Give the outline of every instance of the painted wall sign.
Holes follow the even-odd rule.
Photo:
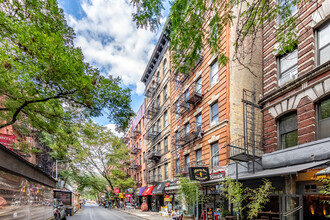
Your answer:
[[[210,179],[210,177],[208,167],[189,167],[189,175],[191,180],[204,181],[206,181]]]

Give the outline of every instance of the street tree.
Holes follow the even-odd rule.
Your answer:
[[[136,23],[138,27],[155,30],[161,26],[160,21],[162,17],[165,2],[169,2],[171,6],[169,17],[169,21],[166,25],[167,35],[171,38],[170,48],[173,52],[173,68],[174,72],[179,73],[189,74],[194,68],[200,59],[200,55],[203,49],[210,48],[212,54],[217,54],[219,63],[225,66],[229,59],[237,60],[239,63],[248,68],[245,61],[252,57],[256,42],[260,36],[260,32],[265,24],[279,21],[277,25],[270,25],[270,28],[275,32],[277,40],[280,46],[277,49],[279,54],[283,54],[293,49],[297,43],[298,39],[298,35],[296,31],[296,27],[299,20],[299,9],[297,15],[292,16],[298,6],[302,9],[307,6],[310,1],[292,0],[282,0],[276,5],[276,1],[254,0],[233,0],[229,1],[217,0],[175,0],[171,1],[157,0],[131,0],[132,4],[136,10],[133,14],[133,19]],[[235,54],[229,58],[224,43],[227,36],[226,31],[228,27],[234,27],[236,36],[234,42]],[[251,70],[250,72],[257,77]]]
[[[86,63],[81,49],[74,46],[75,33],[72,28],[68,26],[62,9],[60,9],[56,0],[22,0],[18,1],[6,0],[0,0],[0,96],[1,100],[0,113],[0,128],[12,125],[27,125],[51,133],[63,132],[67,126],[74,122],[88,118],[101,116],[106,113],[110,121],[125,129],[128,125],[129,119],[133,114],[130,104],[130,89],[121,88],[121,79],[101,74],[99,70]]]
[[[71,156],[75,159],[74,160],[83,171],[93,175],[97,173],[103,177],[108,183],[112,190],[116,187],[119,187],[125,189],[134,185],[134,182],[132,178],[127,176],[125,169],[128,168],[130,159],[128,147],[124,144],[120,138],[115,136],[111,131],[90,121],[81,126],[79,139],[82,146],[73,149]]]

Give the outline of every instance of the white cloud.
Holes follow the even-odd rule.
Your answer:
[[[105,127],[111,131],[112,131],[112,133],[118,137],[122,137],[123,135],[123,133],[122,132],[118,133],[115,128],[116,128],[116,125],[114,124],[108,124],[103,127]]]
[[[134,92],[140,95],[143,94],[144,86],[140,81],[142,75],[146,67],[146,65],[154,47],[153,41],[158,34],[142,29],[137,29],[132,19],[133,8],[128,1],[108,0],[95,0],[91,1],[83,0],[81,5],[86,16],[80,19],[68,15],[68,24],[73,27],[77,34],[75,45],[81,47],[85,57],[86,61],[99,68],[103,73],[121,77],[125,86],[133,85],[136,89]]]

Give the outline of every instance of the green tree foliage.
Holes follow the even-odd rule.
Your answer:
[[[245,200],[247,196],[242,183],[237,181],[232,180],[232,179],[229,178],[225,180],[224,185],[224,190],[226,198],[233,204],[233,210],[236,214],[238,212],[241,217],[244,209],[243,205],[243,201]]]
[[[100,116],[106,112],[110,120],[125,129],[128,125],[129,119],[133,112],[130,107],[130,90],[121,88],[120,79],[102,75],[99,71],[84,61],[84,57],[80,48],[74,47],[73,41],[75,37],[73,29],[67,25],[62,9],[59,8],[56,0],[24,0],[18,1],[0,0],[0,95],[1,99],[0,116],[0,128],[15,124],[18,120],[22,125],[28,124],[34,128],[46,131],[50,133],[64,132],[66,126],[77,120]]]
[[[274,1],[260,0],[233,0],[229,1],[217,0],[170,0],[171,10],[169,17],[169,25],[171,42],[170,47],[174,53],[173,62],[173,67],[175,72],[189,74],[192,69],[194,69],[200,58],[200,53],[205,49],[209,48],[213,54],[217,54],[219,63],[225,65],[229,59],[228,55],[224,49],[225,47],[226,28],[235,24],[235,32],[237,36],[234,44],[235,52],[233,59],[245,59],[247,52],[251,56],[252,50],[244,51],[244,44],[254,45],[260,31],[264,24],[268,22],[274,22],[270,26],[277,26],[275,33],[280,46],[278,49],[280,54],[287,52],[293,49],[297,43],[298,37],[296,31],[296,27],[298,20],[298,16],[291,16],[297,6],[308,3],[296,0],[280,1],[281,3],[276,5]],[[136,11],[132,17],[139,27],[149,28],[153,30],[160,25],[161,11],[163,8],[164,0],[131,0],[132,4],[136,7]],[[278,25],[275,24],[278,19],[280,21]]]
[[[319,180],[324,184],[321,189],[320,192],[321,194],[326,196],[330,196],[330,177],[326,176],[328,177],[326,177]],[[330,205],[330,201],[329,199],[327,200],[323,200],[320,202]],[[325,217],[330,218],[330,214]],[[326,174],[329,175],[329,173]]]
[[[82,125],[78,132],[79,134],[80,146],[73,148],[70,154],[73,160],[83,173],[86,172],[92,175],[97,173],[103,177],[108,183],[112,190],[115,187],[119,187],[123,190],[133,186],[135,183],[132,178],[127,176],[124,169],[128,168],[130,156],[129,155],[129,150],[126,145],[122,143],[121,139],[117,137],[109,130],[92,122],[87,122]]]
[[[177,193],[179,201],[180,200],[186,206],[188,210],[186,210],[188,214],[192,214],[193,212],[193,205],[195,205],[197,200],[200,196],[200,188],[201,186],[199,182],[195,181],[191,181],[190,179],[183,177],[184,178],[180,178],[180,185],[179,183],[180,188],[179,188]],[[198,197],[197,197],[196,193],[198,190]]]

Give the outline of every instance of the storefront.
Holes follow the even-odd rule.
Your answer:
[[[169,182],[165,183],[165,197],[164,201],[166,206],[167,204],[168,208],[169,212],[170,212],[176,208],[180,212],[182,212],[182,206],[180,202],[178,201],[176,193],[179,188],[180,181],[171,181],[173,182]]]
[[[156,202],[152,200],[152,192],[155,187],[154,185],[147,187],[142,194],[143,198],[143,203],[145,203],[145,205],[142,211],[152,210],[152,205],[153,201],[154,203]]]
[[[154,206],[156,207],[152,207],[153,211],[155,211],[159,212],[161,208],[161,206],[164,206],[164,194],[165,182],[163,182],[158,184],[157,184],[154,189],[152,193],[153,194],[153,198],[155,198],[155,204]]]

